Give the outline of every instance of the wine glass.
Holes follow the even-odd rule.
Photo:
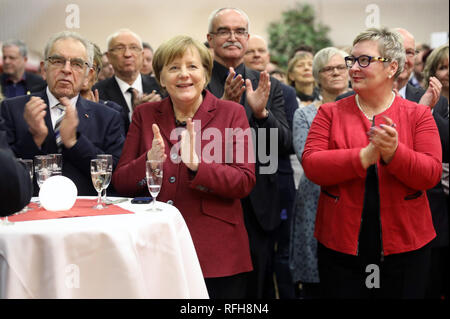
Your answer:
[[[36,181],[40,189],[45,180],[52,176],[52,168],[53,160],[51,156],[47,155],[38,155],[34,157],[34,169],[36,177]],[[40,203],[39,201],[39,207],[42,207]]]
[[[100,210],[105,208],[102,202],[101,197],[101,193],[104,188],[105,183],[107,178],[107,160],[101,159],[95,158],[97,159],[91,159],[90,165],[91,177],[93,185],[96,190],[98,194],[97,204],[91,208]]]
[[[146,160],[146,177],[148,189],[153,199],[152,203],[154,204],[150,203],[150,209],[147,211],[159,211],[163,210],[156,207],[156,198],[160,191],[163,179],[163,160]]]
[[[106,194],[106,190],[108,187],[111,181],[113,166],[113,160],[112,155],[106,154],[99,154],[98,153],[97,158],[101,159],[105,159],[107,161],[106,172],[106,180],[104,184],[104,194],[102,197],[103,204],[106,205],[106,201],[107,199]]]
[[[20,159],[21,162],[24,163],[25,166],[30,176],[31,182],[33,184],[34,171],[33,160],[31,159]],[[30,207],[29,208],[28,203],[21,211],[16,214],[20,214],[28,212],[26,211],[32,210],[34,209]]]

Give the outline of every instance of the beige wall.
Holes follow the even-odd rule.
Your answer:
[[[138,33],[155,48],[166,39],[177,34],[185,34],[193,36],[202,41],[206,40],[207,20],[210,12],[219,7],[236,6],[246,11],[250,18],[251,24],[250,32],[266,36],[269,23],[280,19],[282,11],[294,6],[296,0],[192,0],[188,1],[168,0],[0,0],[0,41],[12,38],[20,38],[28,43],[30,50],[41,53],[49,36],[56,32],[67,29],[67,16],[66,9],[69,4],[76,4],[80,11],[80,27],[72,29],[82,34],[98,44],[102,49],[106,49],[106,37],[115,30],[124,27],[130,28]],[[356,34],[366,28],[366,7],[374,2],[379,9],[380,24],[391,27],[401,26],[410,30],[416,37],[417,42],[430,42],[430,33],[440,31],[449,32],[449,0],[308,0],[300,3],[309,3],[315,6],[318,20],[331,28],[330,36],[335,46],[350,45]]]

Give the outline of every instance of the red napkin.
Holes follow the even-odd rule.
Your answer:
[[[70,210],[66,211],[48,211],[41,207],[40,209],[36,203],[30,203],[28,206],[33,209],[25,213],[9,216],[8,220],[12,222],[40,220],[73,217],[79,217],[94,216],[105,215],[128,214],[132,214],[133,212],[124,209],[118,206],[114,205],[107,205],[105,209],[101,210],[97,210],[92,208],[97,203],[97,199],[77,199],[74,205]]]

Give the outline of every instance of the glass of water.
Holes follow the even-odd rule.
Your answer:
[[[105,208],[102,202],[101,195],[103,188],[104,190],[107,177],[107,161],[104,159],[92,159],[90,163],[90,169],[92,182],[94,187],[98,194],[97,204],[91,208],[100,210]]]
[[[147,211],[160,211],[162,210],[156,207],[156,199],[160,191],[162,185],[163,177],[163,160],[146,160],[146,177],[148,189],[153,199],[151,205],[150,209]]]
[[[112,174],[113,168],[113,160],[112,155],[108,154],[99,154],[98,153],[97,158],[101,159],[105,159],[107,161],[106,172],[106,178],[104,190],[102,198],[103,204],[106,205],[107,198],[106,195],[106,190],[108,187],[111,181]]]

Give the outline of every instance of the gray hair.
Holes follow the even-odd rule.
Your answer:
[[[13,46],[15,46],[19,48],[19,53],[20,53],[22,57],[27,57],[27,54],[28,52],[26,44],[23,41],[19,40],[11,39],[6,41],[2,44],[2,48]]]
[[[357,35],[353,42],[353,46],[360,42],[365,41],[378,41],[378,48],[382,57],[387,58],[391,61],[396,61],[398,64],[398,69],[394,75],[394,79],[400,75],[403,70],[405,62],[406,56],[402,37],[397,31],[388,29],[383,27],[384,28],[370,28],[364,31]]]
[[[44,52],[45,66],[48,66],[47,58],[49,57],[50,51],[53,46],[57,41],[70,38],[78,41],[85,47],[89,66],[92,67],[93,63],[94,53],[94,48],[91,42],[83,37],[79,34],[75,32],[69,31],[64,31],[56,34],[51,37],[48,41],[45,48]],[[89,71],[89,67],[86,71],[86,75]]]
[[[231,7],[224,7],[226,8],[222,8],[214,10],[210,15],[208,19],[208,33],[214,32],[213,28],[213,24],[216,17],[221,11],[228,10],[233,10],[242,15],[247,22],[247,32],[249,32],[250,26],[250,21],[248,16],[245,12],[240,9]]]
[[[345,51],[338,49],[334,47],[328,47],[322,49],[316,53],[313,59],[313,76],[315,80],[318,85],[320,83],[319,78],[320,80],[319,74],[321,69],[326,66],[330,60],[330,59],[336,55],[340,55],[344,58],[348,55]]]
[[[143,47],[143,42],[140,36],[134,32],[129,29],[124,28],[117,31],[107,37],[107,50],[111,49],[110,48],[111,42],[118,36],[125,33],[128,33],[135,37],[139,42],[141,46],[142,49]]]

